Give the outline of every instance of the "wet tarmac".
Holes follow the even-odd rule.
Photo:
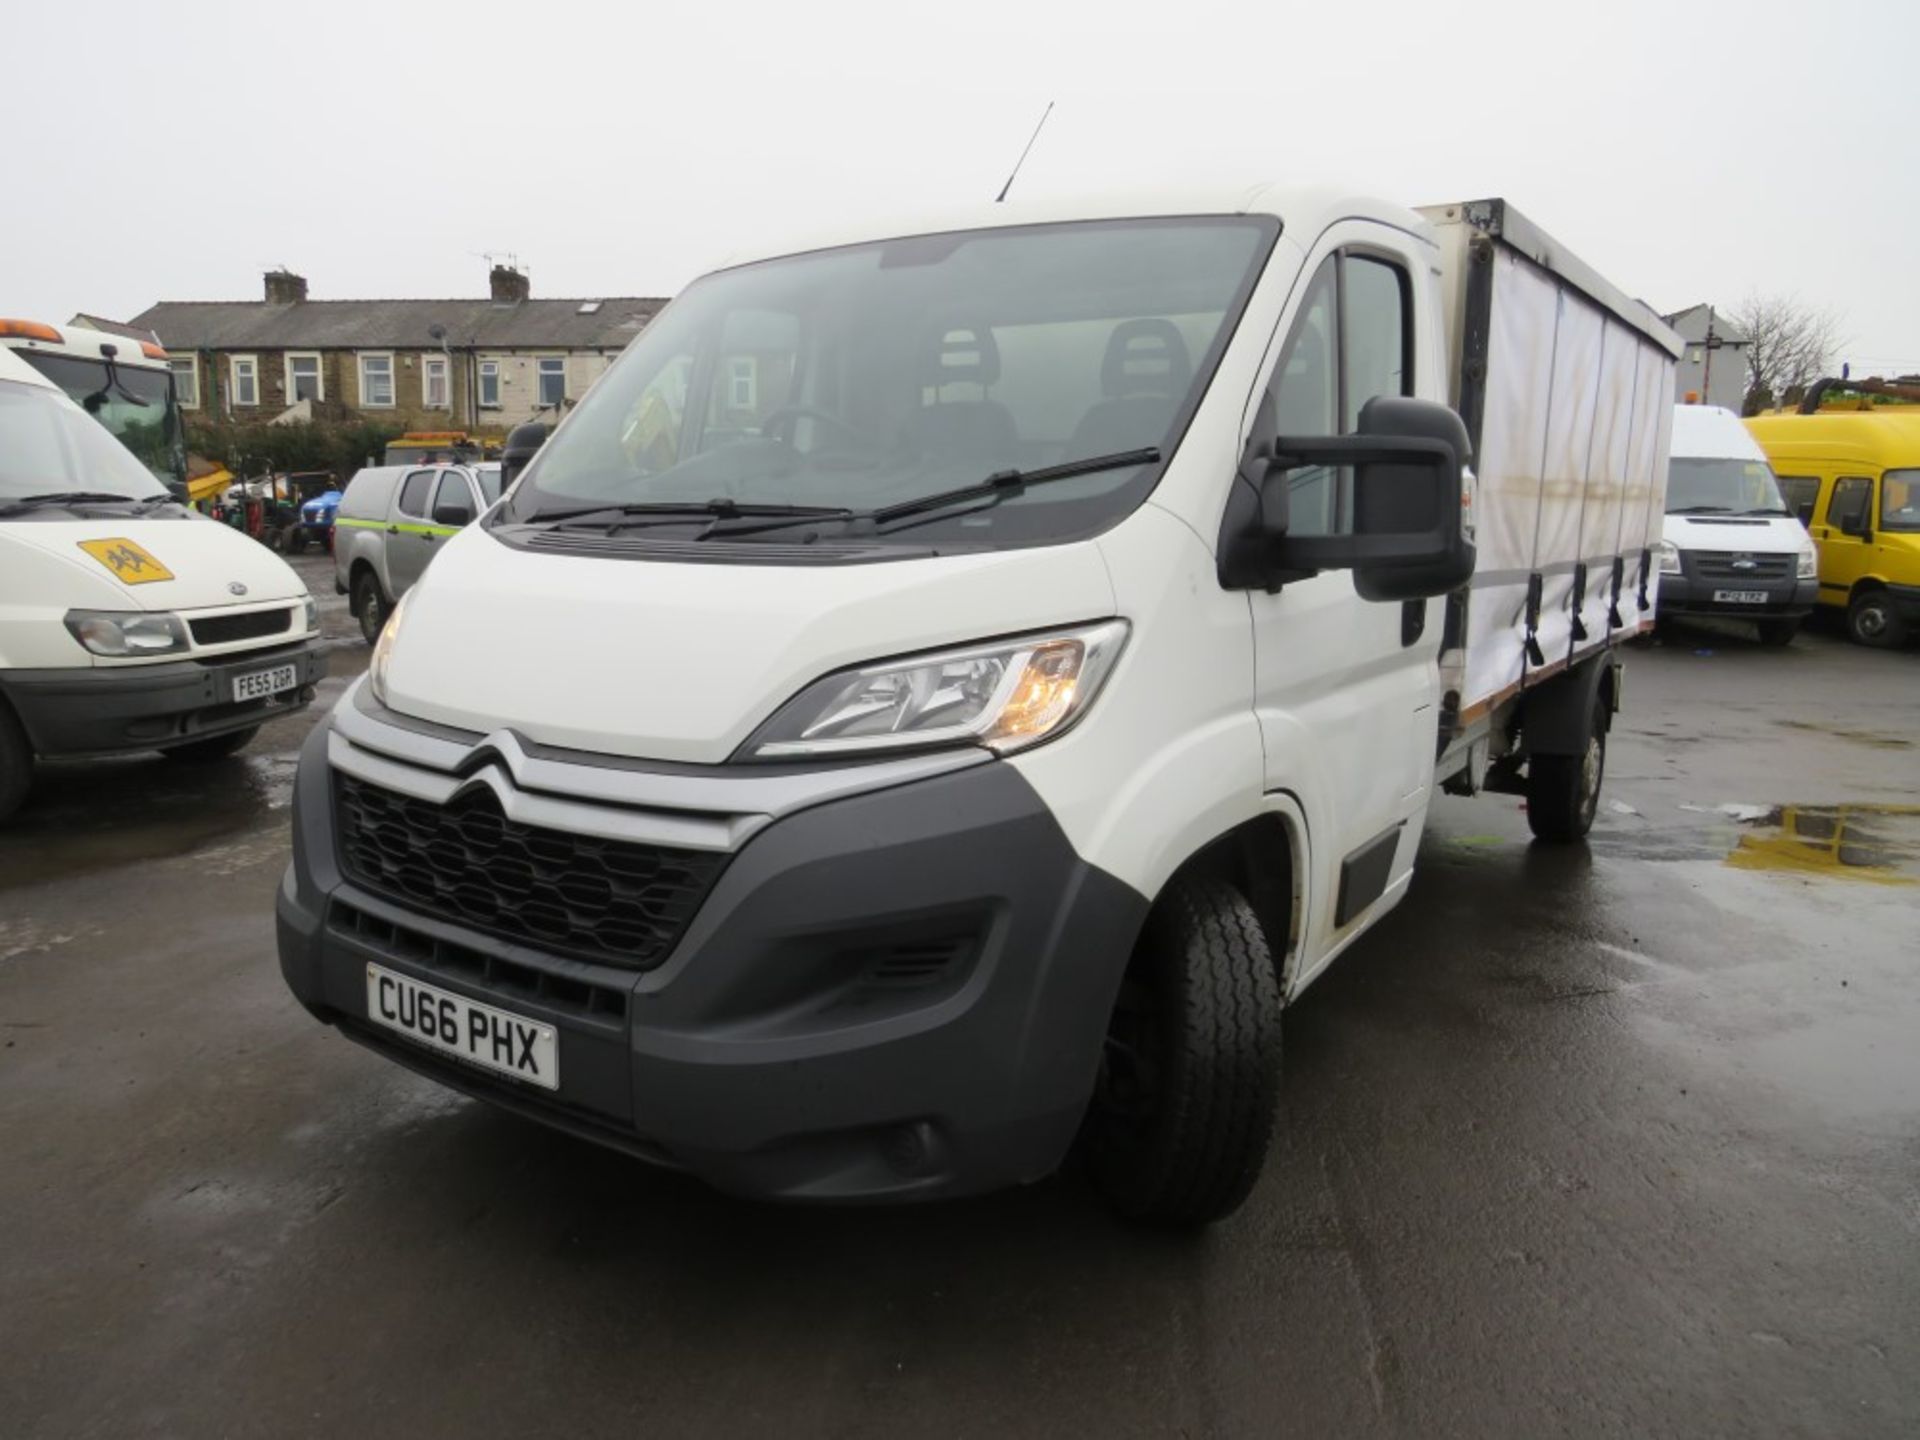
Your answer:
[[[285,782],[302,721],[263,734],[242,765],[194,773],[144,759],[47,776],[0,852],[0,1435],[241,1435],[1443,1435],[1910,1436],[1920,1432],[1920,946],[1913,854],[1920,826],[1920,652],[1872,653],[1817,633],[1780,652],[1706,631],[1632,656],[1601,823],[1589,848],[1536,848],[1511,797],[1440,803],[1410,899],[1312,988],[1288,1017],[1284,1113],[1266,1175],[1240,1215],[1197,1238],[1139,1232],[1104,1216],[1071,1178],[980,1201],[917,1210],[811,1211],[748,1205],[495,1113],[384,1063],[311,1022],[284,992],[272,957],[271,897],[285,858]],[[335,655],[336,678],[365,665],[357,641]]]

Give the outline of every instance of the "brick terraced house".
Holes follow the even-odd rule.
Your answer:
[[[172,356],[183,407],[244,418],[356,418],[394,422],[410,430],[462,430],[493,435],[532,418],[554,419],[571,406],[666,303],[662,298],[534,299],[526,275],[507,265],[494,265],[487,299],[389,300],[310,300],[307,279],[283,270],[266,273],[262,301],[159,302],[132,319],[128,328],[154,333]]]

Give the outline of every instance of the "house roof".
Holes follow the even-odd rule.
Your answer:
[[[1668,324],[1690,342],[1696,342],[1705,338],[1709,306],[1704,302],[1663,317]],[[1748,336],[1722,312],[1716,310],[1712,317],[1714,333],[1723,343],[1730,345],[1744,345],[1748,343]]]
[[[455,348],[547,348],[611,350],[623,349],[668,302],[663,298],[612,297],[596,300],[546,298],[503,303],[485,299],[401,300],[318,300],[287,304],[262,301],[159,302],[133,318],[129,326],[152,330],[171,350],[322,349],[430,349],[442,343],[430,333],[435,324],[445,327],[445,344]]]
[[[72,316],[68,323],[72,326],[86,328],[138,341],[157,341],[157,337],[150,331],[134,325],[122,323],[80,312]]]

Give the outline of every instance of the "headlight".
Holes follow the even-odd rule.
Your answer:
[[[1126,621],[1112,620],[1101,624],[907,658],[836,673],[810,685],[779,710],[742,748],[747,757],[763,760],[839,756],[946,745],[979,744],[1001,754],[1015,752],[1065,730],[1091,705],[1116,660],[1127,634]]]
[[[370,689],[375,700],[384,705],[386,701],[386,681],[394,644],[403,621],[406,607],[412,592],[408,591],[395,606],[388,618],[375,644],[368,670]]]
[[[1796,574],[1796,579],[1812,579],[1817,577],[1817,555],[1812,549],[1808,549],[1798,554]]]
[[[1664,540],[1658,543],[1659,573],[1665,575],[1678,575],[1682,573],[1679,549],[1672,543]]]
[[[304,631],[310,633],[318,629],[318,607],[316,599],[310,593],[303,600]]]
[[[75,609],[65,615],[66,627],[84,647],[93,654],[111,657],[138,657],[167,654],[190,649],[190,642],[185,624],[176,614],[161,612],[100,612]]]

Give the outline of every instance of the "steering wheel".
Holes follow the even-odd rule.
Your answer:
[[[801,419],[811,419],[835,431],[845,440],[857,446],[866,443],[865,435],[839,416],[816,407],[804,405],[787,405],[773,410],[761,419],[760,426],[763,435],[780,440],[793,447],[793,431]]]

